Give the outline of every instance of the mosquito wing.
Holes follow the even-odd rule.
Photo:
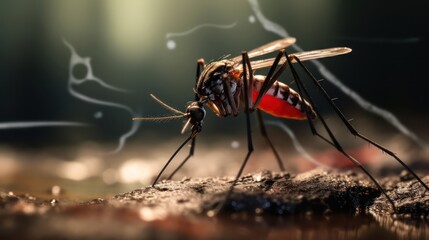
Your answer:
[[[287,37],[289,38],[285,38],[274,41],[259,47],[248,52],[249,59],[254,57],[259,56],[273,52],[282,49],[286,48],[292,45],[296,42],[296,39],[292,37]],[[231,60],[235,62],[240,62],[242,59],[242,55],[235,57]]]
[[[295,56],[301,60],[299,61],[304,61],[322,58],[331,57],[339,55],[341,55],[349,53],[352,51],[350,48],[342,47],[335,47],[337,48],[333,48],[317,50],[302,52],[295,53],[287,55],[290,57]],[[251,62],[252,69],[255,70],[264,68],[271,67],[275,59],[276,58],[271,58],[267,59],[259,60]],[[283,58],[279,61],[279,64],[283,64],[286,60],[287,59]],[[242,70],[242,65],[235,67],[240,70],[241,68]],[[292,64],[293,63],[297,62],[296,61],[295,59],[291,59]]]

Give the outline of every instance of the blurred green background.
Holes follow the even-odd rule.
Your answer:
[[[426,68],[429,50],[427,24],[429,17],[424,1],[345,1],[337,0],[317,1],[260,1],[257,9],[254,1],[206,1],[106,0],[102,1],[66,0],[37,1],[1,0],[0,6],[0,123],[47,121],[69,121],[88,125],[71,127],[11,128],[1,127],[0,132],[0,145],[9,152],[18,151],[36,153],[44,151],[60,159],[75,159],[79,149],[87,147],[103,153],[117,149],[120,137],[130,132],[133,116],[161,116],[169,113],[149,97],[150,92],[175,107],[184,110],[187,102],[193,99],[193,88],[197,58],[204,58],[208,61],[226,54],[239,55],[242,50],[249,50],[281,37],[267,30],[260,20],[264,18],[277,24],[297,39],[297,45],[306,50],[343,46],[353,48],[351,54],[321,61],[329,70],[348,86],[370,102],[395,114],[402,123],[422,139],[428,141],[427,79]],[[167,157],[175,148],[146,148],[170,141],[178,146],[182,121],[165,122],[143,122],[135,135],[127,138],[123,154],[133,152],[132,156],[146,156],[143,150],[164,152]],[[325,80],[324,85],[333,97],[340,97],[338,103],[348,118],[355,118],[355,125],[367,135],[382,141],[398,135],[398,131],[379,117],[365,111],[337,88]],[[71,52],[62,40],[71,44],[81,57],[90,57],[93,74],[106,83],[129,92],[114,91],[89,81],[73,86],[74,91],[89,97],[130,107],[132,114],[120,108],[87,102],[72,95],[69,90]],[[245,152],[244,117],[219,119],[209,112],[202,134],[202,144],[210,145],[214,141],[227,142],[226,146],[236,138],[242,143],[241,148]],[[312,141],[305,144],[309,147],[320,141],[311,138],[306,123],[281,120],[292,125],[298,135]],[[89,71],[84,65],[76,65],[70,72],[77,79],[82,79]],[[199,27],[188,35],[167,37],[168,33],[182,33]],[[308,62],[309,68],[321,79],[320,73]],[[283,142],[282,137],[276,137],[281,144],[290,145],[289,140]],[[285,77],[281,81],[290,84],[292,79]],[[322,112],[330,113],[322,104]],[[384,137],[376,137],[380,132]],[[225,27],[212,27],[219,24]]]

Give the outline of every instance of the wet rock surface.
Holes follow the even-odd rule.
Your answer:
[[[266,171],[244,176],[238,182],[233,193],[217,216],[210,218],[206,214],[223,202],[233,178],[186,178],[179,181],[162,181],[155,187],[146,187],[122,194],[109,199],[97,199],[82,203],[62,202],[55,199],[39,199],[26,195],[17,195],[5,192],[0,193],[0,239],[18,238],[22,239],[55,238],[174,238],[203,238],[222,239],[247,237],[267,233],[260,229],[274,229],[274,235],[287,231],[291,221],[295,224],[305,223],[304,225],[322,226],[319,230],[327,223],[332,224],[340,229],[345,219],[351,224],[356,222],[356,227],[369,226],[374,223],[384,231],[376,230],[368,234],[397,234],[398,230],[389,229],[390,224],[404,224],[403,231],[421,231],[422,240],[426,237],[426,219],[429,214],[429,195],[420,184],[406,174],[399,176],[385,178],[380,180],[387,193],[395,203],[397,210],[396,214],[391,214],[391,206],[385,197],[364,175],[351,172],[331,172],[320,169],[296,175]],[[295,226],[292,234],[297,231],[308,231]],[[237,225],[246,230],[236,231]],[[429,176],[422,179],[428,183]],[[346,225],[344,229],[350,229],[350,225]]]

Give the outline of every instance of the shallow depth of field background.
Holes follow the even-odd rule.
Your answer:
[[[423,171],[427,161],[428,129],[427,91],[429,87],[426,71],[428,47],[427,21],[428,17],[424,4],[418,1],[378,3],[371,1],[262,1],[258,5],[251,1],[143,1],[139,0],[107,1],[23,1],[3,0],[0,6],[0,188],[12,191],[41,194],[58,184],[74,196],[89,197],[104,196],[148,184],[185,137],[180,135],[182,121],[132,123],[131,118],[137,116],[162,116],[170,114],[149,97],[150,92],[180,110],[184,110],[187,102],[193,99],[196,61],[199,57],[211,61],[229,53],[233,56],[279,38],[263,21],[269,21],[286,30],[289,35],[297,38],[297,45],[306,50],[342,46],[353,48],[352,54],[321,60],[325,67],[346,85],[367,101],[392,113],[419,141],[410,139],[382,118],[366,111],[327,80],[323,84],[345,114],[362,133],[392,149],[414,167]],[[220,119],[209,112],[202,132],[199,136],[196,155],[179,176],[218,176],[235,174],[246,151],[244,115]],[[346,147],[361,160],[370,165],[375,173],[400,173],[398,166],[377,150],[349,136],[325,104],[321,103],[320,108]],[[299,141],[313,157],[330,166],[348,169],[348,164],[327,145],[311,135],[306,122],[280,120],[292,128]],[[287,134],[272,125],[269,129],[287,167],[292,171],[303,171],[316,167],[296,152]],[[246,172],[267,169],[277,170],[273,156],[261,138],[254,120],[255,153]],[[70,69],[71,52],[66,42],[72,46],[80,57],[89,57],[92,74],[111,88],[86,79],[90,69],[81,64],[76,64]],[[324,78],[312,63],[306,64],[318,78]],[[279,80],[294,87],[291,78],[287,74]],[[175,162],[182,160],[189,149],[185,149]]]

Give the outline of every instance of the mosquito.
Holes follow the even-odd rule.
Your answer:
[[[190,134],[171,156],[159,173],[152,185],[154,187],[167,167],[184,146],[191,140],[191,147],[188,155],[170,175],[169,180],[194,154],[197,134],[202,131],[203,121],[206,115],[205,105],[219,117],[238,116],[240,103],[244,105],[244,112],[246,117],[247,143],[247,153],[222,203],[217,206],[216,214],[229,198],[249,159],[254,149],[252,138],[250,116],[254,111],[256,113],[261,132],[274,154],[280,170],[285,170],[279,154],[267,133],[261,111],[276,117],[300,120],[306,120],[313,135],[321,139],[334,147],[365,173],[387,199],[395,213],[396,209],[393,201],[379,183],[359,161],[346,152],[335,136],[313,101],[296,70],[294,64],[300,67],[311,82],[319,91],[342,122],[353,135],[376,147],[393,158],[403,166],[425,189],[429,191],[429,186],[393,152],[358,132],[346,118],[316,78],[302,62],[304,61],[341,55],[352,52],[350,48],[340,47],[287,54],[285,49],[295,43],[296,39],[290,37],[271,42],[248,52],[243,51],[240,56],[232,58],[224,57],[206,64],[203,58],[197,61],[196,82],[194,87],[195,99],[187,105],[185,112],[180,111],[170,106],[151,94],[152,98],[161,105],[176,114],[171,116],[161,117],[151,117],[133,118],[133,120],[157,120],[183,118],[187,120],[182,129],[182,134],[190,127]],[[298,91],[296,91],[278,80],[288,66],[291,72]],[[319,133],[315,127],[314,122],[317,118],[321,122],[326,132],[327,137]],[[277,57],[252,61],[249,59],[278,51]],[[268,75],[254,75],[254,70],[269,68]]]

